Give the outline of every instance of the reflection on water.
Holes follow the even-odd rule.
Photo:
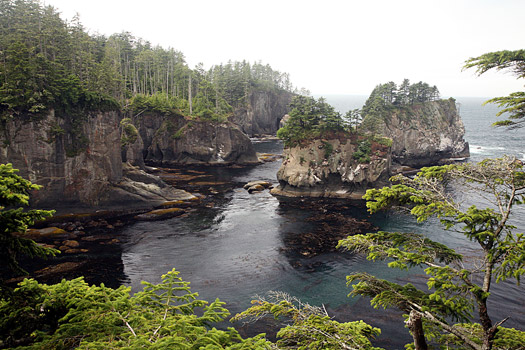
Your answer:
[[[140,289],[140,281],[159,282],[161,275],[176,267],[183,279],[191,282],[192,290],[199,292],[201,299],[212,300],[217,297],[226,302],[229,310],[234,314],[248,307],[253,296],[272,290],[284,291],[314,305],[324,304],[331,315],[340,321],[363,320],[383,330],[378,344],[390,348],[400,348],[411,340],[397,311],[372,310],[368,300],[346,297],[351,290],[346,285],[346,276],[352,272],[365,271],[376,276],[400,282],[410,281],[421,286],[423,273],[420,269],[407,272],[388,269],[385,264],[368,262],[363,256],[336,251],[322,251],[317,254],[305,254],[299,247],[297,238],[318,230],[322,222],[308,219],[320,214],[313,206],[297,205],[297,200],[280,202],[267,191],[250,194],[242,188],[244,183],[255,180],[269,180],[276,183],[275,177],[280,161],[254,167],[238,169],[219,168],[209,169],[214,181],[225,181],[228,185],[218,186],[216,195],[208,198],[208,204],[187,215],[158,222],[138,222],[127,227],[122,234],[124,240],[122,257],[125,273],[134,292]],[[455,246],[468,253],[466,247],[472,245],[459,234],[442,230],[439,224],[433,221],[417,225],[412,218],[400,215],[382,214],[369,217],[362,206],[346,205],[345,209],[338,208],[347,216],[370,219],[372,223],[384,230],[412,232],[423,232],[433,239]],[[522,289],[506,283],[495,288],[495,303],[501,303],[496,320],[509,313],[514,316],[507,326],[525,324],[525,315],[516,313],[515,307],[523,309]],[[275,142],[255,144],[263,152],[279,152],[281,145]]]

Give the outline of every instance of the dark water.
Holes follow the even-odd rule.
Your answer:
[[[229,310],[234,313],[244,310],[256,294],[262,295],[271,290],[284,291],[312,304],[326,306],[330,314],[340,321],[363,319],[372,325],[382,329],[383,334],[378,340],[380,345],[391,349],[400,348],[411,340],[398,312],[371,309],[368,300],[346,297],[351,290],[346,286],[345,277],[352,272],[365,271],[379,277],[401,282],[421,283],[423,272],[415,269],[409,273],[388,269],[382,262],[370,263],[363,256],[341,252],[326,252],[313,257],[305,257],[297,247],[290,245],[294,238],[314,230],[317,224],[304,220],[316,213],[314,209],[303,208],[295,203],[281,202],[266,192],[250,194],[241,187],[245,182],[256,180],[269,180],[276,184],[275,174],[280,165],[278,161],[250,168],[236,169],[223,168],[210,170],[213,180],[228,183],[215,186],[218,193],[212,197],[210,205],[186,216],[158,222],[139,222],[125,228],[121,236],[125,242],[122,249],[125,282],[136,291],[140,289],[140,281],[158,282],[161,275],[176,267],[183,279],[191,282],[192,290],[199,292],[201,299],[212,300],[217,297],[226,302]],[[495,119],[493,110],[481,107],[482,99],[458,99],[461,104],[461,114],[467,129],[466,139],[471,143],[472,161],[512,153],[523,159],[523,131],[510,132],[500,129],[492,130],[490,125]],[[423,232],[431,238],[451,245],[468,256],[476,254],[471,243],[456,233],[445,231],[434,221],[418,224],[410,217],[386,213],[369,217],[363,207],[354,203],[346,209],[345,215],[368,219],[384,230],[412,232]],[[496,320],[512,314],[508,326],[525,329],[525,289],[506,282],[494,288],[496,312],[493,316]],[[343,110],[360,107],[365,97],[354,97],[348,100],[340,96],[326,99]],[[279,153],[283,147],[278,141],[255,143],[259,152]],[[525,214],[522,210],[516,212],[520,218],[517,222],[521,233],[525,224]]]

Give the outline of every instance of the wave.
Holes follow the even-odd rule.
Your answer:
[[[507,150],[507,147],[495,146],[486,146],[474,145],[470,145],[470,153],[479,154],[493,153],[495,151],[503,151]]]

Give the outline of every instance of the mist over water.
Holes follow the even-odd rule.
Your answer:
[[[398,311],[373,310],[366,299],[346,297],[352,289],[346,286],[346,276],[353,272],[365,271],[376,276],[399,282],[409,282],[422,285],[424,272],[416,269],[406,272],[389,269],[384,263],[367,261],[362,255],[336,251],[322,253],[313,257],[304,256],[300,249],[290,243],[305,233],[313,232],[317,223],[305,220],[315,214],[315,210],[278,200],[267,192],[250,194],[241,187],[252,180],[269,180],[276,184],[276,173],[280,165],[280,160],[258,166],[239,169],[209,169],[214,181],[228,185],[216,185],[217,194],[210,199],[210,205],[185,216],[157,222],[138,222],[125,228],[122,258],[128,285],[135,291],[141,290],[140,281],[159,282],[161,275],[176,267],[183,279],[191,282],[192,291],[199,292],[200,298],[211,301],[217,297],[226,302],[229,310],[234,314],[250,306],[250,300],[256,295],[262,295],[271,290],[284,291],[312,304],[325,305],[331,316],[340,321],[363,320],[383,330],[378,345],[392,349],[402,348],[411,339],[403,324],[403,320]],[[496,120],[494,106],[480,106],[484,99],[458,99],[461,114],[466,128],[465,138],[471,145],[471,162],[512,153],[523,159],[523,130],[511,131],[493,128],[489,125]],[[450,245],[469,257],[475,255],[474,245],[458,233],[443,230],[439,223],[432,220],[418,225],[413,218],[398,214],[383,213],[370,217],[362,205],[351,203],[344,211],[344,215],[359,218],[366,218],[383,230],[406,232],[421,232],[433,239]],[[506,325],[523,329],[525,316],[525,289],[509,282],[494,286],[495,321],[513,315]],[[360,108],[367,96],[326,96],[327,101],[343,113],[350,109]],[[279,141],[255,142],[256,150],[263,153],[281,153],[282,145]],[[524,231],[525,215],[518,215],[522,218],[517,223],[519,233]]]

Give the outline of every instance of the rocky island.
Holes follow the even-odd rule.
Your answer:
[[[303,196],[314,197],[361,198],[366,189],[386,184],[390,173],[390,139],[359,134],[353,130],[348,130],[341,115],[331,106],[322,99],[317,100],[311,97],[299,96],[292,101],[290,113],[286,123],[278,132],[278,136],[284,140],[283,162],[277,174],[280,185],[272,190],[272,194],[291,197],[299,197]]]
[[[459,115],[453,98],[441,100],[437,88],[424,83],[411,84],[406,79],[399,88],[393,83],[377,85],[361,111],[349,111],[345,119],[322,99],[317,100],[307,97],[296,98],[291,105],[291,111],[278,135],[285,141],[284,159],[277,175],[279,186],[271,191],[275,195],[292,196],[361,198],[367,188],[384,186],[392,173],[414,168],[438,164],[464,158],[469,156],[469,148],[464,139],[464,127]]]
[[[367,131],[377,133],[392,139],[392,160],[395,164],[417,168],[446,162],[450,159],[463,158],[469,157],[469,145],[464,139],[465,129],[458,112],[455,99],[439,99],[439,93],[437,88],[421,82],[411,85],[407,79],[397,88],[393,82],[379,85],[375,88],[366,102],[362,110],[363,118],[362,128]]]

